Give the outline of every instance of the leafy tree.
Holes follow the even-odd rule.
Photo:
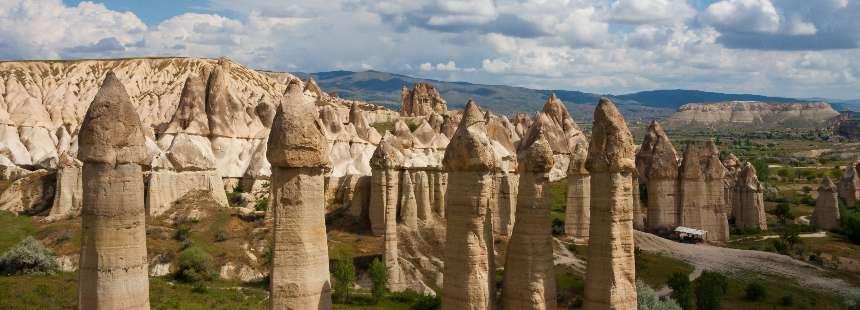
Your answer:
[[[355,279],[355,268],[352,257],[345,251],[341,251],[336,260],[333,275],[335,279],[333,298],[336,303],[348,303],[350,297],[351,289],[354,285]]]
[[[180,253],[177,259],[177,265],[176,278],[186,282],[193,283],[212,280],[217,276],[213,257],[203,249],[195,246],[191,246]]]
[[[786,224],[788,220],[794,219],[794,217],[791,213],[790,205],[786,202],[781,202],[773,209],[768,212],[777,217],[778,221],[782,224]]]
[[[683,273],[679,272],[673,274],[668,281],[668,286],[673,290],[671,296],[678,304],[682,309],[687,310],[693,309],[691,298],[691,289],[692,291],[691,283],[688,276]]]
[[[56,261],[54,254],[37,240],[31,236],[24,239],[0,256],[0,274],[6,275],[23,274],[51,274],[59,271],[59,266]]]
[[[857,209],[848,209],[843,206],[840,206],[840,232],[844,235],[855,244],[860,244],[860,212],[857,211]]]
[[[384,264],[378,259],[374,259],[369,268],[369,272],[372,284],[372,288],[371,291],[373,299],[374,304],[378,303],[385,295],[387,291],[386,287],[388,283],[388,277],[387,270]]]
[[[757,175],[758,179],[762,182],[766,182],[770,176],[771,172],[766,159],[762,158],[757,158],[750,161],[756,170]]]
[[[727,292],[728,282],[726,278],[721,274],[715,272],[705,271],[696,282],[695,292],[697,308],[699,310],[717,310],[721,309],[722,301]]]

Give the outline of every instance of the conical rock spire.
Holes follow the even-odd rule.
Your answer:
[[[622,172],[627,171],[631,172],[635,167],[633,158],[635,150],[632,136],[628,129],[626,122],[618,110],[610,100],[606,98],[601,98],[594,112],[594,120],[592,132],[592,141],[591,141],[586,162],[586,168],[592,172]]]
[[[445,155],[443,159],[443,165],[449,171],[493,171],[498,167],[498,163],[495,157],[491,142],[484,131],[486,121],[478,106],[474,101],[470,100],[467,104],[461,121],[458,127],[446,149]]]
[[[314,116],[317,114],[313,106],[306,102],[299,83],[292,80],[288,87],[285,102],[278,107],[273,123],[268,142],[267,157],[273,166],[288,167],[330,167],[331,163],[328,156],[328,145],[325,136],[314,120]]]
[[[125,88],[113,72],[108,72],[99,90],[87,111],[80,129],[79,138],[79,151],[78,158],[84,162],[95,162],[115,165],[129,163],[145,164],[147,160],[147,155],[144,136],[139,116],[131,102]]]

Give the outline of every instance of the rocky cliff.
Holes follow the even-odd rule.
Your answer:
[[[812,103],[774,103],[751,101],[731,101],[727,102],[698,104],[687,104],[680,107],[677,112],[671,115],[667,120],[667,125],[672,127],[689,126],[699,126],[710,127],[730,125],[737,126],[772,127],[776,126],[787,127],[815,127],[824,126],[833,118],[840,114],[827,103],[822,102]]]

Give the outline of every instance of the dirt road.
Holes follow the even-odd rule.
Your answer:
[[[682,260],[699,269],[729,273],[763,274],[777,276],[796,280],[800,285],[821,290],[838,293],[843,296],[860,296],[860,288],[833,276],[833,272],[824,269],[786,256],[767,252],[734,249],[698,244],[685,244],[672,241],[647,233],[635,231],[635,245],[644,251],[660,253],[664,255]]]

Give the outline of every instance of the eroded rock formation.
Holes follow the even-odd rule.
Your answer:
[[[433,113],[444,114],[447,112],[447,103],[439,94],[435,87],[428,83],[417,83],[411,90],[405,87],[401,91],[402,104],[400,113],[404,116],[427,116]]]
[[[492,223],[488,202],[493,193],[494,173],[498,166],[490,141],[483,130],[486,121],[476,103],[469,101],[461,121],[445,153],[443,164],[449,175],[448,192],[446,198],[447,226],[444,261],[444,276],[442,298],[442,307],[446,309],[492,309],[495,284]]]
[[[653,121],[649,127],[639,151],[636,156],[636,165],[640,181],[645,183],[647,192],[647,228],[653,231],[673,229],[678,223],[678,190],[677,179],[679,174],[677,154],[671,142],[659,123]]]
[[[735,226],[742,229],[757,229],[766,230],[767,228],[765,213],[763,191],[764,193],[763,185],[759,182],[755,168],[749,163],[748,162],[738,174],[733,196],[734,200],[732,213],[735,218]]]
[[[566,203],[565,232],[577,244],[588,244],[589,229],[590,223],[590,207],[591,199],[590,176],[585,164],[587,157],[587,147],[581,145],[577,145],[571,157],[568,173],[568,182]]]
[[[840,216],[840,211],[838,205],[837,187],[828,176],[824,176],[818,188],[818,194],[814,211],[811,217],[811,225],[820,229],[829,230],[833,230],[839,228]]]
[[[507,251],[501,298],[501,309],[556,309],[556,296],[555,277],[553,271],[553,244],[551,228],[549,178],[548,174],[554,165],[553,152],[543,135],[539,134],[538,138],[518,155],[519,161],[520,182],[516,213],[516,220]]]
[[[272,166],[271,202],[274,209],[274,233],[271,268],[271,294],[270,309],[331,309],[331,286],[329,282],[329,264],[325,223],[324,172],[331,167],[325,137],[313,119],[314,111],[313,106],[305,101],[298,83],[290,83],[287,92],[287,100],[278,108],[268,140],[267,157]]]
[[[769,127],[786,125],[808,127],[822,125],[840,114],[828,104],[823,102],[813,103],[773,103],[749,101],[732,101],[719,103],[699,104],[687,104],[679,108],[677,112],[670,116],[667,121],[670,126],[694,126],[743,125]]]
[[[635,153],[633,139],[622,116],[612,102],[602,97],[595,110],[591,141],[585,166],[591,175],[591,216],[584,303],[584,309],[624,309],[633,310],[637,308],[633,231],[632,175],[636,168],[634,162]]]
[[[83,182],[82,228],[78,298],[78,308],[83,309],[149,309],[149,285],[146,240],[143,173],[141,166],[146,163],[145,139],[139,118],[122,84],[113,72],[108,72],[83,121],[79,143],[79,158],[83,163]]]
[[[860,175],[857,168],[860,167],[860,161],[858,161],[850,164],[846,167],[842,177],[839,181],[838,188],[838,192],[839,196],[848,207],[855,207],[860,199]]]

